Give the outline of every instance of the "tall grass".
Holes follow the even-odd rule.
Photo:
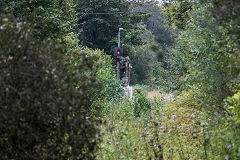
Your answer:
[[[160,98],[150,102],[151,108],[146,110],[142,110],[140,116],[137,116],[135,111],[136,103],[142,103],[135,98],[134,101],[123,100],[116,102],[111,102],[105,103],[105,107],[103,111],[103,115],[104,123],[101,128],[101,131],[103,138],[97,158],[102,159],[159,159],[157,160],[166,159],[211,159],[209,156],[214,154],[209,147],[211,135],[213,137],[214,130],[221,124],[217,124],[221,117],[216,113],[205,110],[202,106],[201,101],[195,92],[190,91],[188,92],[182,92],[176,99],[164,100]],[[139,97],[145,100],[147,98]]]

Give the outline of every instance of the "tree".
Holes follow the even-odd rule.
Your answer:
[[[222,4],[215,1],[206,3],[199,1],[190,4],[191,9],[187,11],[177,9],[180,8],[185,8],[185,1],[180,0],[173,3],[166,5],[167,9],[165,10],[170,17],[175,18],[171,15],[173,11],[175,15],[187,14],[188,16],[183,19],[185,20],[176,19],[169,22],[173,23],[182,22],[180,27],[178,28],[183,29],[177,41],[178,45],[176,52],[179,54],[179,59],[183,59],[185,64],[186,72],[187,73],[185,79],[189,87],[190,86],[194,86],[199,89],[204,90],[208,95],[212,95],[212,97],[206,101],[213,103],[221,104],[222,100],[228,95],[233,94],[230,88],[229,82],[234,81],[235,84],[230,84],[236,87],[236,79],[239,73],[239,68],[235,65],[237,62],[237,52],[239,51],[239,47],[237,47],[238,41],[236,38],[230,38],[238,35],[233,32],[231,33],[227,25],[230,20],[219,20],[212,14],[218,9],[213,5]],[[234,15],[232,19],[235,23],[236,18]]]
[[[50,0],[46,1],[38,0],[4,0],[0,2],[1,9],[0,7],[0,13],[4,13],[11,11],[16,18],[19,18],[30,23],[35,27],[33,31],[36,37],[40,39],[50,38],[50,37],[55,39],[62,40],[68,33],[72,31],[72,29],[76,23],[76,17],[74,9],[74,0]]]
[[[112,52],[113,48],[117,46],[117,42],[118,30],[121,26],[126,30],[121,33],[123,43],[134,45],[141,45],[141,39],[138,34],[142,32],[141,28],[139,28],[138,23],[140,23],[145,16],[142,14],[124,14],[131,11],[132,3],[128,2],[112,0],[90,0],[92,1],[86,0],[80,0],[77,2],[77,6],[76,10],[79,16],[79,20],[78,25],[86,20],[87,24],[87,46],[91,48],[95,48],[104,49],[108,54]],[[123,12],[123,14],[83,14],[86,13],[113,13],[115,12]]]
[[[185,12],[178,9],[182,7],[182,0],[178,0],[172,3],[165,5],[167,14],[169,17],[170,23],[181,24],[179,27],[181,31],[178,38],[176,40],[176,46],[173,52],[179,60],[184,62],[183,65],[185,69],[184,80],[185,89],[190,93],[194,91],[201,107],[200,111],[204,113],[204,117],[208,117],[212,120],[207,121],[206,129],[206,133],[209,138],[204,145],[205,149],[205,155],[206,159],[239,159],[239,150],[237,150],[239,142],[239,115],[239,110],[240,70],[239,66],[240,62],[239,31],[238,26],[240,20],[239,17],[239,1],[218,0],[209,1],[203,0],[191,1],[191,9]],[[183,20],[178,17],[176,19],[176,15],[187,15]]]
[[[175,26],[180,29],[184,29],[185,26],[188,19],[189,14],[188,16],[189,11],[191,11],[192,7],[192,2],[187,0],[179,0],[175,1],[171,1],[167,3],[163,4],[165,5],[165,11],[164,11],[167,18],[169,24],[173,26]]]

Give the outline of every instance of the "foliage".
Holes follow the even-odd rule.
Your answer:
[[[212,159],[239,159],[240,157],[240,150],[239,152],[240,144],[240,131],[239,127],[240,123],[240,91],[238,91],[234,96],[230,97],[227,98],[225,102],[225,106],[228,111],[228,115],[225,116],[227,117],[222,118],[223,124],[220,128],[217,128],[214,132],[210,134],[211,138],[211,140],[209,143],[209,148],[210,152],[209,153],[209,157]]]
[[[211,3],[213,6],[210,10],[211,15],[213,15],[219,22],[222,26],[226,27],[226,28],[229,32],[229,36],[233,39],[237,41],[239,41],[240,32],[238,28],[238,25],[240,21],[239,14],[240,14],[239,5],[240,5],[239,1],[233,0],[230,1],[226,0],[222,0],[216,1],[216,0]]]
[[[104,54],[106,53],[101,52],[97,52],[98,53],[100,58],[99,59],[96,63],[97,63],[99,69],[97,75],[98,79],[100,80],[103,85],[103,90],[102,88],[101,93],[98,98],[102,100],[106,100],[108,101],[115,100],[119,100],[123,95],[123,84],[119,81],[116,80],[115,72],[112,66],[113,61],[111,58],[111,56]],[[94,52],[96,53],[96,51]]]
[[[204,122],[208,122],[202,127],[203,131],[200,135],[202,136],[203,158],[208,159],[239,159],[239,145],[235,145],[239,143],[238,118],[234,115],[238,115],[237,110],[233,111],[230,106],[237,109],[239,105],[236,99],[237,94],[233,97],[227,99],[228,103],[226,103],[224,108],[222,104],[227,96],[231,96],[239,90],[239,36],[236,23],[239,23],[239,2],[235,1],[204,1],[199,0],[191,4],[191,9],[187,11],[178,10],[179,7],[184,8],[183,0],[178,0],[174,3],[170,3],[166,5],[165,13],[171,18],[170,23],[181,24],[180,26],[176,25],[181,31],[179,36],[176,40],[176,47],[172,50],[173,54],[180,61],[173,66],[183,68],[184,73],[179,75],[184,79],[181,89],[185,90],[190,93],[193,91],[198,99],[192,98],[188,99],[188,95],[181,94],[185,102],[182,107],[187,108],[197,105],[191,102],[194,100],[198,105],[198,111],[204,112],[204,117],[200,117],[199,121]],[[183,14],[188,14],[184,19],[174,16]],[[207,120],[211,118],[211,122]]]
[[[208,98],[203,101],[213,104],[221,104],[222,100],[228,95],[233,93],[233,88],[229,88],[229,86],[237,86],[238,81],[239,69],[238,65],[239,61],[238,55],[239,49],[237,45],[239,42],[235,39],[231,39],[232,36],[229,32],[227,27],[218,22],[216,18],[212,16],[209,10],[212,10],[212,6],[211,3],[201,3],[200,2],[192,6],[192,10],[187,14],[189,15],[187,24],[184,26],[185,30],[182,32],[177,40],[177,44],[176,51],[178,54],[179,59],[183,59],[184,63],[183,68],[186,68],[184,77],[186,86],[185,88],[201,89],[203,93],[206,93]]]
[[[137,84],[155,86],[161,86],[162,90],[166,91],[170,91],[175,90],[179,88],[179,72],[181,72],[181,68],[176,69],[176,68],[172,66],[179,62],[175,55],[172,54],[171,50],[176,34],[166,23],[166,19],[163,14],[162,7],[155,2],[147,2],[140,5],[136,5],[132,10],[137,11],[147,12],[149,15],[149,17],[143,21],[144,25],[142,25],[142,28],[146,28],[144,33],[141,35],[143,44],[144,45],[132,47],[126,45],[125,48],[129,54],[133,68],[131,76],[132,78],[132,84],[136,85]]]
[[[96,77],[97,73],[97,68],[94,64],[97,57],[89,54],[84,51],[75,50],[64,49],[62,45],[50,40],[37,40],[33,38],[31,25],[26,22],[17,20],[10,15],[1,14],[0,23],[1,50],[0,63],[0,124],[0,154],[2,159],[94,159],[98,141],[98,136],[97,122],[92,121],[90,117],[91,95],[96,94],[101,89],[100,84]],[[72,63],[71,58],[78,58],[73,60],[78,63]],[[64,52],[69,54],[64,56]]]
[[[181,79],[182,78],[180,74],[182,71],[182,67],[179,67],[180,61],[175,57],[173,55],[169,55],[167,52],[163,53],[164,51],[160,49],[157,45],[160,45],[153,42],[152,44],[149,44],[138,47],[130,48],[125,48],[130,51],[129,52],[133,53],[130,56],[131,62],[134,67],[133,68],[131,72],[131,84],[135,84],[148,85],[152,87],[156,87],[168,92],[179,88]],[[164,56],[162,57],[159,60],[159,56]]]
[[[205,133],[206,127],[210,122],[215,120],[212,116],[208,116],[208,114],[205,114],[208,110],[203,107],[204,105],[201,100],[201,98],[197,92],[193,90],[184,91],[169,102],[165,104],[165,105],[162,109],[161,125],[159,134],[162,135],[163,142],[163,156],[168,159],[206,159],[205,155],[206,151],[204,144],[206,140]],[[210,113],[214,114],[213,110],[209,110]]]
[[[103,110],[105,123],[101,128],[103,135],[103,140],[97,155],[97,159],[238,159],[239,155],[238,151],[239,145],[239,113],[235,112],[229,112],[232,116],[221,122],[222,115],[210,108],[206,109],[204,104],[201,100],[200,93],[199,95],[195,90],[182,92],[174,101],[170,102],[159,99],[153,102],[150,110],[139,117],[135,117],[135,104],[127,101],[122,101],[105,103],[105,109]],[[231,111],[235,108],[239,108],[239,93],[233,97],[228,99],[226,105],[233,105]],[[221,129],[217,128],[221,125],[226,126]]]
[[[106,122],[101,128],[103,135],[103,140],[98,154],[97,159],[205,159],[205,153],[203,145],[205,139],[203,133],[205,127],[209,121],[202,111],[200,109],[199,100],[195,92],[189,93],[187,92],[178,97],[176,101],[171,103],[158,99],[151,103],[151,109],[146,112],[139,117],[135,117],[135,102],[121,101],[122,102],[105,103],[104,116],[103,120]],[[140,97],[137,93],[134,97]]]
[[[0,9],[0,13],[7,12],[11,11],[16,18],[19,18],[32,24],[33,28],[32,32],[34,32],[35,37],[42,39],[52,37],[55,41],[56,39],[61,40],[72,30],[73,26],[77,21],[74,9],[74,0],[50,0],[46,1],[38,0],[2,0],[0,3],[1,8]]]
[[[155,57],[154,52],[151,51],[149,46],[147,44],[146,46],[136,47],[132,49],[130,48],[131,55],[130,57],[132,65],[134,66],[132,70],[131,83],[134,84],[138,84],[136,83],[143,84],[148,84],[154,81],[153,78],[153,67],[157,62]]]
[[[87,48],[82,52],[86,52],[88,56],[92,57],[92,56],[97,58],[93,61],[93,64],[91,65],[96,67],[96,73],[95,77],[97,78],[101,85],[101,89],[93,92],[89,92],[89,96],[92,103],[89,112],[92,117],[99,120],[103,115],[103,111],[101,111],[105,108],[105,104],[109,101],[119,101],[123,96],[123,85],[121,81],[117,81],[112,66],[112,60],[110,56],[105,54],[103,51],[98,50],[94,50]],[[72,57],[72,63],[79,63],[78,58],[79,54],[75,55],[77,56]],[[79,88],[83,88],[81,86],[77,85]],[[86,69],[84,73],[85,75],[86,73]],[[80,84],[83,82],[79,82]]]
[[[146,17],[141,14],[108,14],[104,15],[82,14],[83,13],[94,13],[125,12],[130,12],[131,10],[132,3],[128,2],[112,0],[90,0],[92,1],[86,0],[80,0],[77,2],[77,6],[76,10],[79,15],[79,24],[86,20],[87,24],[87,46],[93,48],[105,49],[106,53],[111,54],[113,50],[117,45],[118,29],[122,27],[126,30],[121,32],[121,40],[125,43],[131,45],[139,45],[142,43],[139,35],[142,31],[137,24],[141,22],[141,20]]]
[[[0,4],[0,111],[0,155],[2,159],[175,159],[240,159],[239,103],[240,99],[239,36],[239,2],[235,0],[198,0],[194,1],[182,0],[170,0],[161,7],[154,3],[136,1],[132,2],[109,0],[78,0],[51,0],[47,1],[37,0],[2,0]],[[114,71],[112,67],[113,61],[109,55],[117,43],[117,34],[120,27],[126,28],[121,33],[121,45],[124,49],[124,55],[130,57],[133,68],[131,72],[131,79],[133,84],[147,84],[151,87],[164,88],[166,92],[179,89],[175,98],[166,99],[158,98],[150,102],[143,93],[134,94],[134,101],[129,101],[122,98],[123,90],[121,83],[115,80]],[[81,39],[80,25],[83,21],[87,21],[87,43],[89,47],[105,49],[107,55],[103,51],[79,47],[77,38]],[[120,14],[102,15],[80,14],[84,12],[130,12],[132,11],[153,12],[150,14]],[[75,10],[79,15],[79,20],[75,32],[79,32],[79,37],[72,30],[76,20]],[[102,135],[104,140],[100,143],[99,131]],[[165,19],[172,28],[167,27]],[[166,17],[162,15],[163,11]]]
[[[141,117],[135,118],[134,103],[127,101],[123,100],[119,102],[112,102],[105,104],[104,114],[104,118],[105,124],[101,127],[103,135],[104,135],[99,152],[98,153],[97,159],[143,159],[146,157],[146,153],[137,153],[144,150],[148,142],[140,134],[151,124],[145,113]]]
[[[170,3],[165,3],[165,9],[164,11],[167,18],[168,23],[173,26],[175,26],[181,29],[184,29],[186,25],[187,21],[187,17],[189,16],[189,13],[187,12],[191,11],[193,2],[186,0],[177,0],[175,3],[170,1]]]
[[[121,45],[124,49],[124,56],[129,56],[133,67],[131,74],[131,80],[132,84],[138,84],[159,85],[163,86],[168,90],[172,90],[178,88],[175,82],[171,83],[175,76],[171,76],[172,72],[170,61],[167,59],[174,59],[168,52],[168,47],[173,41],[174,35],[167,25],[165,24],[165,20],[161,13],[161,9],[156,2],[151,2],[142,3],[136,2],[127,2],[109,1],[103,0],[105,1],[78,1],[78,5],[76,9],[79,14],[79,26],[83,21],[87,21],[87,42],[89,47],[104,49],[108,55],[112,53],[115,46],[117,46],[118,28],[123,27],[124,29],[121,33]],[[146,12],[147,14],[122,14],[104,15],[84,14],[82,13],[115,12],[132,12]],[[82,40],[82,32],[80,29],[80,40]]]
[[[164,45],[169,45],[173,42],[174,38],[174,30],[171,29],[167,24],[166,18],[163,11],[163,7],[162,7],[157,3],[153,1],[149,1],[151,2],[146,2],[144,3],[140,6],[136,6],[136,8],[134,8],[134,10],[139,11],[146,12],[149,14],[150,14],[148,18],[143,21],[146,26],[146,29],[150,31],[153,35],[156,41],[156,42],[160,43],[161,46],[164,47]]]
[[[136,94],[134,100],[134,115],[137,117],[139,117],[144,114],[151,109],[151,105],[147,98],[146,97],[143,93],[140,92]]]

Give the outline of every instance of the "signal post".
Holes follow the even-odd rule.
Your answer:
[[[122,56],[123,58],[123,48],[119,47],[115,47],[114,51],[114,55],[116,58],[116,79],[119,80],[120,80],[121,76],[120,75],[120,64],[121,66],[120,60]]]
[[[114,55],[116,58],[116,78],[119,82],[122,78],[124,83],[128,84],[128,86],[124,88],[124,97],[129,99],[132,100],[132,96],[133,92],[132,91],[132,87],[129,86],[130,82],[130,70],[132,67],[129,62],[129,57],[124,57],[123,54],[123,49],[122,47],[115,47],[114,51]],[[120,46],[120,42],[119,45]]]

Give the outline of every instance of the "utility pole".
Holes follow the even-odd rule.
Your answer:
[[[86,26],[87,24],[85,20],[83,23],[83,43],[84,49],[86,46]]]

